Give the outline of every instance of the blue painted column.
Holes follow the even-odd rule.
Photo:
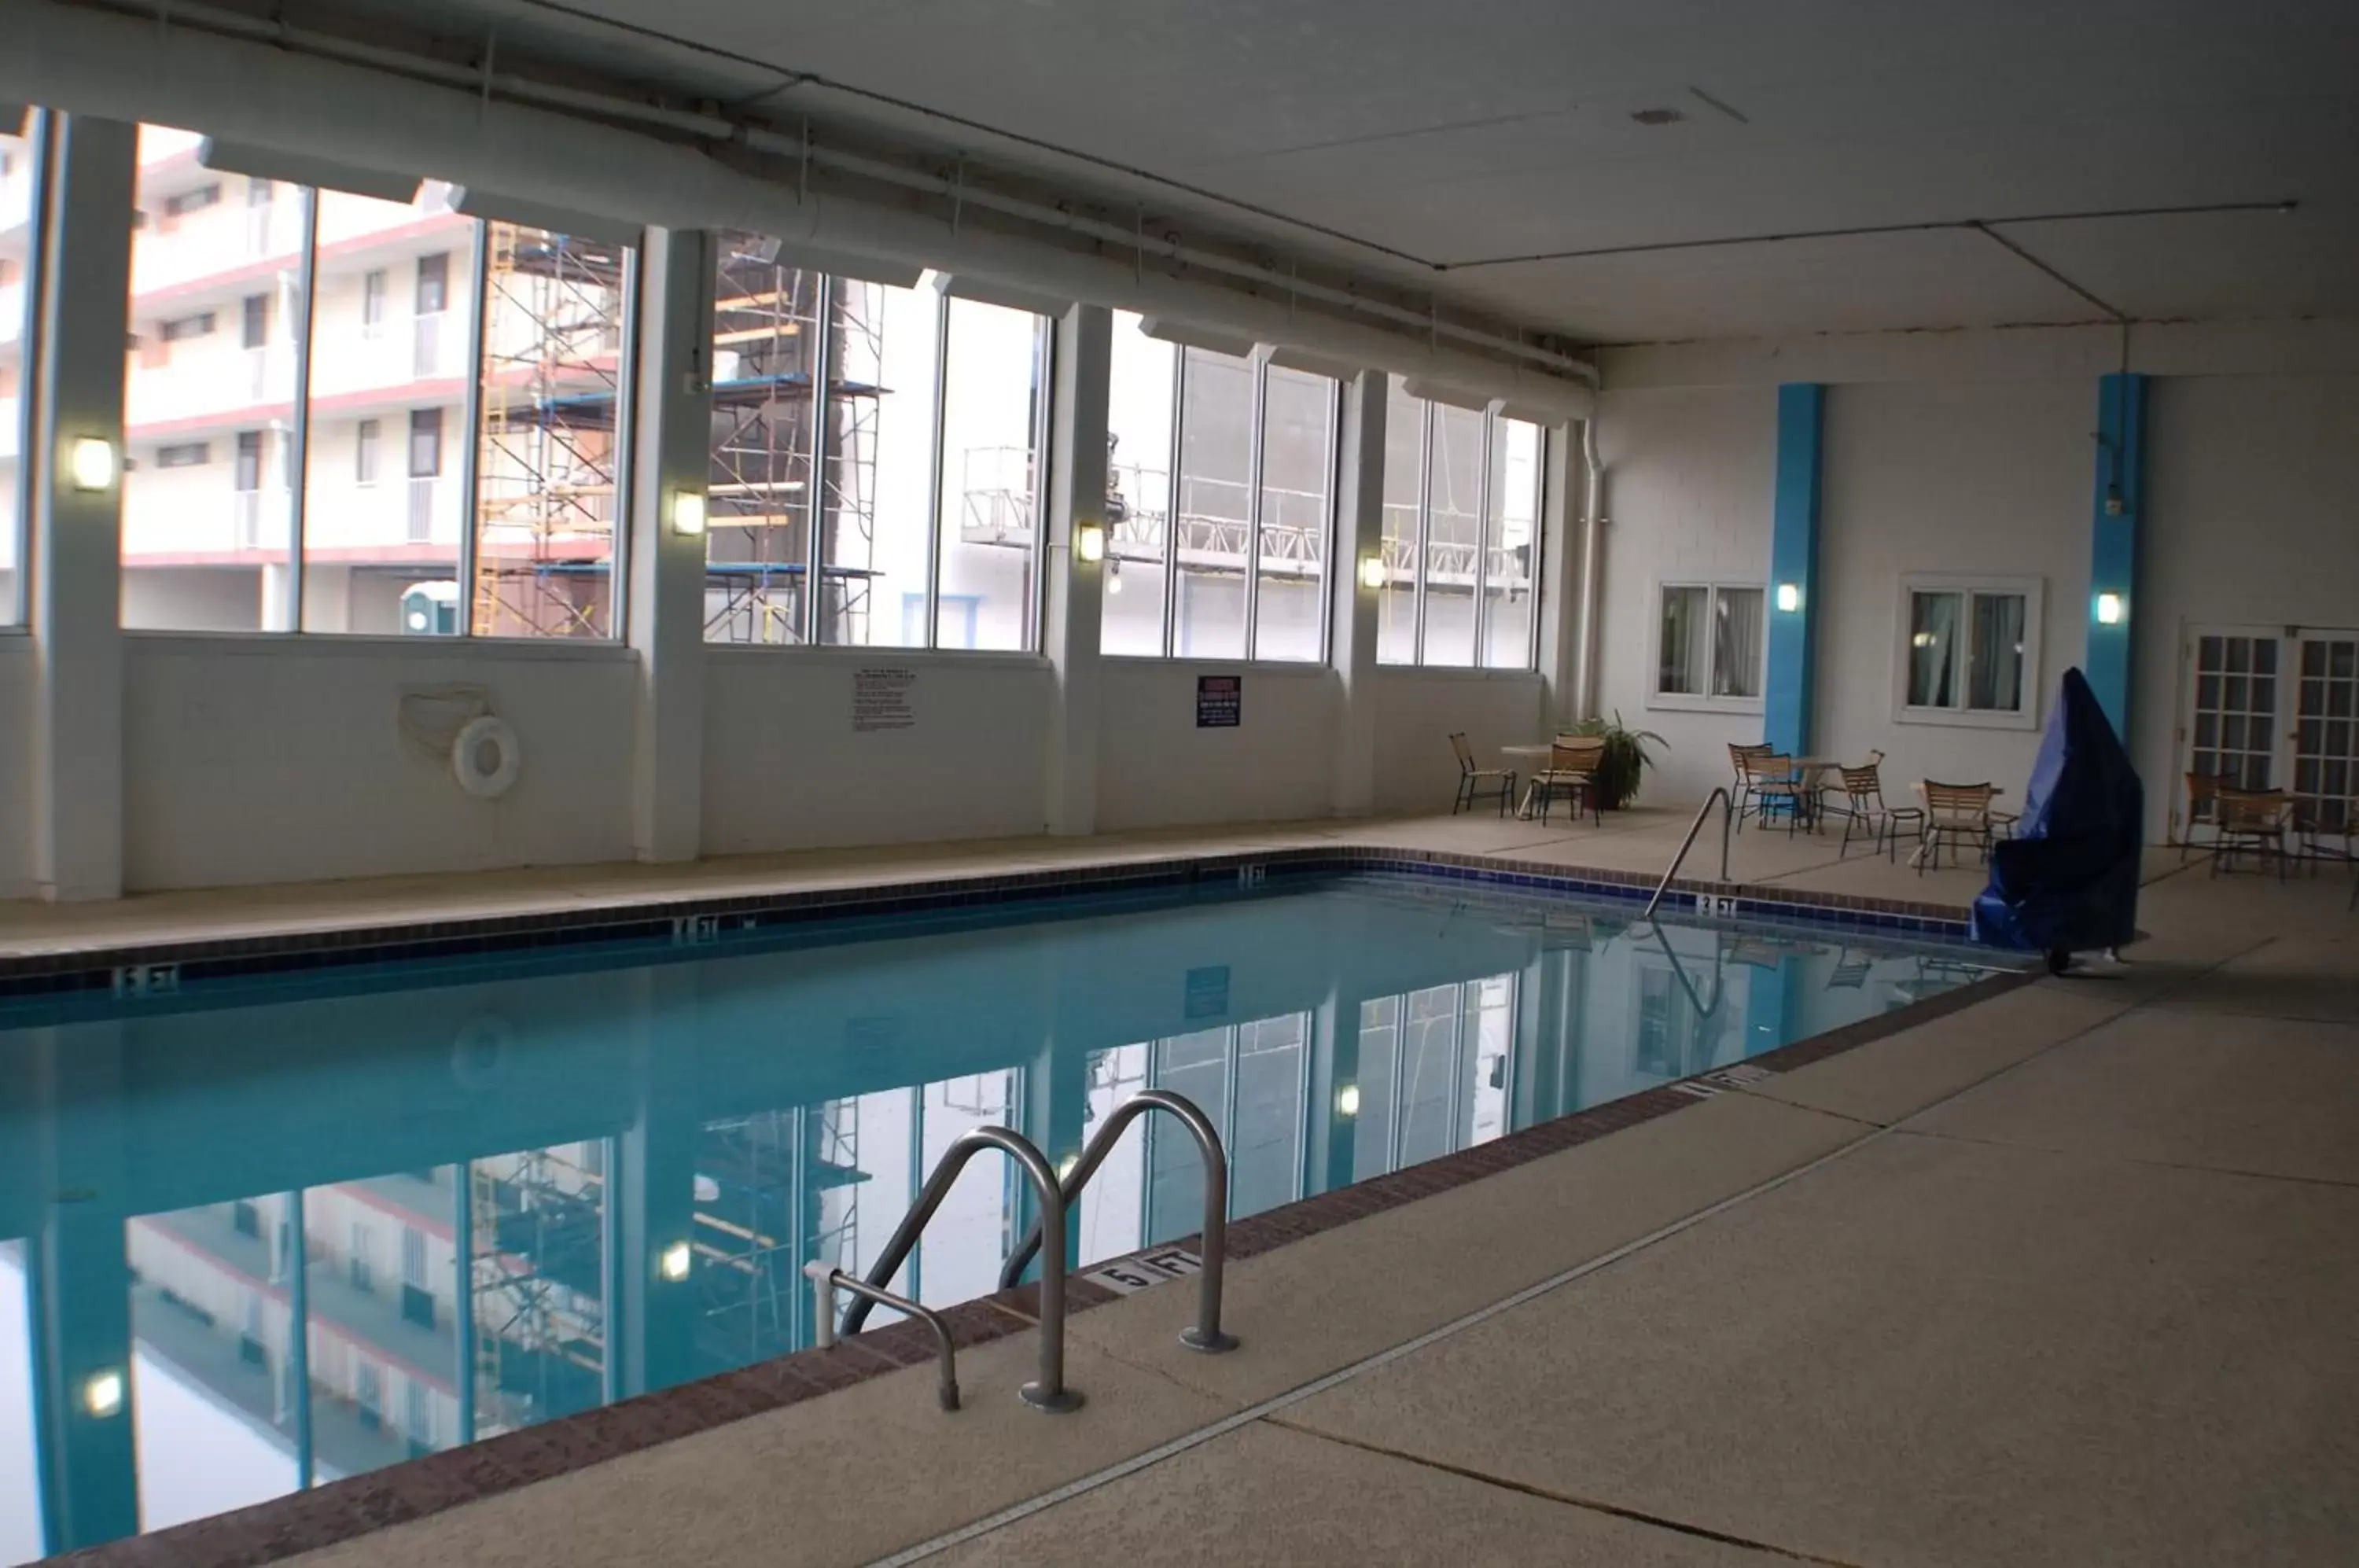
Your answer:
[[[2139,521],[2143,511],[2143,464],[2147,377],[2118,373],[2100,378],[2097,458],[2093,496],[2091,585],[2084,675],[2116,734],[2127,744]]]
[[[1764,695],[1764,740],[1783,754],[1800,756],[1810,751],[1812,716],[1813,665],[1811,621],[1815,594],[1824,398],[1824,387],[1817,384],[1788,384],[1778,387],[1775,491],[1767,607],[1768,624]]]

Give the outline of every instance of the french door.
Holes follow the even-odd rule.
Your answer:
[[[2299,628],[2195,627],[2181,650],[2185,684],[2179,737],[2184,771],[2225,779],[2246,789],[2283,789],[2294,798],[2301,821],[2326,833],[2347,833],[2359,815],[2359,631]],[[2175,840],[2189,827],[2184,779],[2173,779],[2170,824]]]

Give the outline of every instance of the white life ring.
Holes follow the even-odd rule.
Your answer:
[[[515,784],[520,768],[520,742],[512,728],[497,716],[483,715],[471,721],[460,730],[451,746],[451,765],[458,785],[471,797],[493,800],[506,794]],[[484,753],[492,752],[497,759],[486,767]]]

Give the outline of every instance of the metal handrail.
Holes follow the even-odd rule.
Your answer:
[[[1680,846],[1647,904],[1642,918],[1651,920],[1666,890],[1677,874],[1713,804],[1717,801],[1723,807],[1723,834],[1720,877],[1723,883],[1727,882],[1731,831],[1734,823],[1734,807],[1726,787],[1715,787],[1699,811]]]
[[[933,1330],[939,1345],[940,1375],[937,1394],[942,1410],[954,1412],[962,1407],[956,1375],[955,1345],[951,1329],[941,1314],[917,1302],[864,1281],[820,1259],[806,1264],[804,1271],[813,1283],[815,1306],[814,1346],[822,1350],[833,1346],[837,1337],[834,1292],[841,1290],[869,1301],[888,1306],[926,1323]]]
[[[1707,1019],[1714,1016],[1725,996],[1724,946],[1716,932],[1713,999],[1709,1008],[1704,1006],[1678,955],[1659,922],[1650,920],[1646,921],[1663,951],[1672,971],[1689,997],[1692,1007],[1699,1018]]]
[[[1182,1344],[1204,1353],[1219,1353],[1235,1348],[1240,1342],[1221,1328],[1227,1199],[1227,1163],[1218,1132],[1199,1106],[1185,1096],[1165,1089],[1148,1089],[1130,1098],[1111,1114],[1062,1181],[1061,1196],[1070,1209],[1131,1122],[1156,1109],[1176,1116],[1193,1136],[1203,1165],[1205,1199],[1201,1241],[1198,1323],[1180,1334]],[[1042,1247],[1042,1227],[1036,1224],[1010,1254],[1002,1269],[1001,1288],[1013,1287]],[[1054,1249],[1060,1267],[1043,1269],[1043,1281],[1061,1270],[1062,1249]]]
[[[1030,1181],[1040,1203],[1044,1242],[1060,1260],[1065,1256],[1066,1204],[1057,1176],[1036,1146],[1015,1130],[1002,1126],[983,1126],[969,1130],[954,1139],[863,1282],[880,1290],[895,1277],[965,1165],[984,1149],[996,1148],[1014,1159]],[[1064,1387],[1064,1272],[1059,1269],[1044,1271],[1040,1288],[1038,1378],[1020,1388],[1021,1398],[1036,1408],[1057,1412],[1079,1409],[1083,1396]],[[841,1333],[858,1333],[875,1301],[873,1296],[863,1292],[846,1312]]]

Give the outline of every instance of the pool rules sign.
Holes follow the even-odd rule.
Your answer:
[[[853,670],[852,699],[852,724],[854,734],[906,729],[915,726],[910,693],[916,679],[916,670],[904,667],[865,667]]]
[[[1241,726],[1241,676],[1200,676],[1197,686],[1196,726],[1201,728],[1237,727]]]

